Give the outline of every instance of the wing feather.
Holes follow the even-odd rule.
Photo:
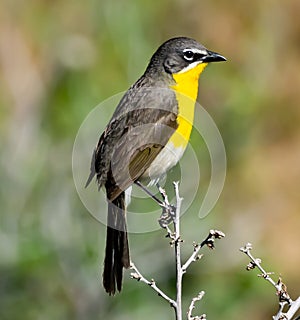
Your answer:
[[[108,199],[113,200],[123,191],[131,185],[147,170],[153,161],[166,144],[178,125],[176,120],[177,116],[177,102],[174,92],[170,89],[144,88],[138,81],[124,96],[121,100],[108,125],[100,138],[97,146],[95,149],[91,165],[91,172],[87,184],[88,184],[96,174],[99,187],[105,184]]]

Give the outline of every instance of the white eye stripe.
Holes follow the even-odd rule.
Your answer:
[[[190,51],[194,53],[194,54],[198,54],[205,55],[207,54],[207,50],[203,49],[203,50],[195,48],[187,48],[183,50],[183,53]]]
[[[186,61],[191,62],[192,62],[196,60],[200,61],[198,60],[202,59],[200,58],[207,55],[208,53],[206,49],[191,48],[187,48],[183,50],[183,57]]]

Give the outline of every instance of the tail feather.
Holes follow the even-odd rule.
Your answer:
[[[103,285],[107,293],[114,296],[116,290],[121,291],[122,287],[123,271],[123,267],[128,269],[130,265],[129,250],[125,212],[125,193],[123,192],[114,200],[108,203],[107,233],[106,240],[106,246],[103,277]]]

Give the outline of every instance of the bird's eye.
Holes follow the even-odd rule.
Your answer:
[[[184,56],[183,54],[184,59],[188,61],[192,61],[194,58],[194,52],[190,50],[186,50],[185,52],[184,50]]]

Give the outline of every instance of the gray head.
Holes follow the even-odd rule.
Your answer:
[[[195,66],[200,63],[207,63],[221,61],[226,61],[226,58],[219,54],[218,53],[207,50],[204,46],[193,39],[185,37],[177,37],[168,40],[161,45],[153,55],[147,68],[146,72],[152,73],[161,72],[165,72],[169,74],[173,74]]]

